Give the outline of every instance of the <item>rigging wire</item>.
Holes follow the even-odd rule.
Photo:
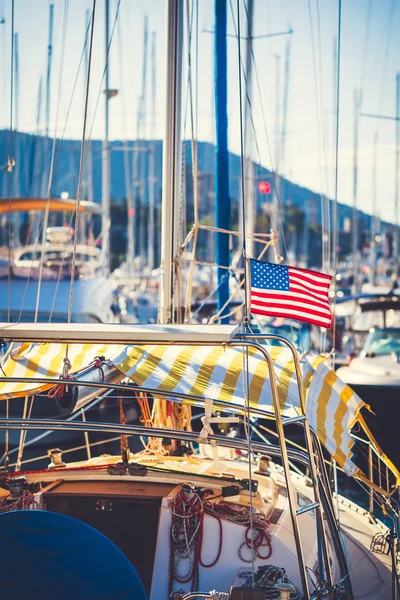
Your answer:
[[[41,289],[45,251],[46,232],[47,228],[52,184],[53,184],[54,169],[55,153],[57,137],[57,131],[60,105],[61,101],[61,91],[63,70],[65,53],[66,37],[68,17],[69,0],[65,0],[64,4],[63,25],[59,73],[58,86],[58,93],[56,111],[54,134],[53,140],[48,183],[46,204],[42,229],[42,241],[41,256],[39,268],[39,274],[34,321],[36,323],[38,317]]]
[[[80,215],[81,189],[82,183],[84,160],[84,155],[86,135],[86,131],[90,82],[92,59],[93,44],[96,0],[93,0],[92,17],[89,51],[85,101],[83,128],[82,134],[81,151],[78,184],[76,202],[76,207],[75,228],[72,259],[71,275],[70,290],[68,308],[68,317],[67,322],[71,323],[74,283],[76,263],[77,237],[79,231]],[[66,358],[68,358],[68,344],[66,347]]]
[[[335,185],[334,204],[333,227],[333,270],[334,292],[332,312],[335,316],[336,301],[337,281],[336,275],[337,271],[338,223],[338,181],[339,159],[339,139],[340,117],[340,91],[341,69],[341,44],[342,22],[342,0],[338,0],[338,19],[337,23],[338,41],[337,72],[336,99],[336,128],[335,151]],[[333,367],[335,366],[336,354],[336,344],[335,340],[336,334],[336,319],[334,316],[333,323],[332,346],[332,355]]]

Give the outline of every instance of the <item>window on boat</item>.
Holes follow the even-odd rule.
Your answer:
[[[380,329],[369,333],[366,339],[363,349],[363,354],[369,356],[378,356],[389,355],[393,353],[400,353],[400,329]]]

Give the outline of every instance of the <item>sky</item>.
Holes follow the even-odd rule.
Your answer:
[[[254,0],[254,36],[284,32],[291,28],[293,34],[265,38],[257,37],[253,42],[252,121],[249,151],[255,160],[271,170],[277,167],[277,146],[281,147],[279,171],[293,181],[334,198],[335,148],[335,95],[338,36],[338,0]],[[354,95],[357,90],[362,98],[359,112],[394,116],[396,112],[396,74],[400,69],[400,2],[396,0],[342,0],[340,59],[339,145],[338,200],[353,204],[354,129],[355,125]],[[145,109],[139,133],[142,137],[162,138],[165,124],[166,64],[165,0],[121,0],[109,57],[110,88],[118,89],[118,95],[110,101],[110,139],[131,139],[136,138],[138,102],[142,87],[144,19],[148,19],[149,43],[147,60]],[[54,31],[51,74],[49,136],[82,139],[86,77],[83,60],[79,71],[85,37],[87,12],[92,10],[93,0],[54,0]],[[19,130],[33,133],[46,131],[45,98],[50,0],[15,0],[15,31],[18,35],[18,85],[14,87],[13,120]],[[388,220],[395,220],[395,121],[358,117],[358,180],[356,204],[361,209],[372,213],[374,198],[374,140],[376,136],[376,186],[375,203],[378,216]],[[192,43],[192,65],[194,128],[199,140],[213,142],[215,138],[213,50],[214,0],[189,0],[188,4],[194,7]],[[87,137],[98,139],[104,136],[104,100],[102,79],[105,64],[104,15],[105,0],[97,0],[89,95]],[[229,147],[233,152],[240,153],[239,93],[238,88],[237,0],[228,0],[228,74]],[[0,127],[8,128],[10,123],[11,12],[12,0],[0,0],[0,53],[0,74],[3,92],[0,96]],[[183,59],[184,67],[182,91],[184,108],[188,106],[187,65],[188,61],[187,18],[185,14]],[[282,122],[286,79],[288,83],[285,143],[282,153]],[[191,135],[189,111],[185,108],[183,118],[183,135],[188,140]],[[240,25],[243,36],[247,28],[246,13],[240,0]],[[110,30],[114,26],[117,0],[110,0]],[[39,78],[43,80],[39,128],[37,124]],[[289,76],[285,77],[285,58],[290,41]],[[155,80],[155,108],[153,112],[152,72]],[[155,60],[150,59],[152,39],[155,43]],[[242,59],[244,63],[246,47],[242,41]]]

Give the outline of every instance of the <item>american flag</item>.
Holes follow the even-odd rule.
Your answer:
[[[282,265],[269,263],[250,259],[251,281],[251,313],[269,316],[284,317],[312,323],[326,328],[330,327],[332,318],[329,306],[328,293],[331,280],[331,276],[321,273],[309,270]]]

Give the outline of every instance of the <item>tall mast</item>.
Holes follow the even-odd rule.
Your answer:
[[[14,113],[14,123],[15,131],[18,131],[19,127],[19,61],[18,38],[18,33],[14,33],[14,91],[15,98]],[[20,182],[22,174],[22,170],[20,162],[20,154],[21,156],[20,147],[21,141],[16,135],[15,150],[15,156],[17,168],[14,184],[14,192],[16,197],[20,197]],[[12,217],[13,227],[13,233],[12,238],[14,245],[18,245],[20,241],[20,219],[21,217],[19,213],[15,213]]]
[[[144,15],[143,51],[141,92],[138,101],[136,120],[136,139],[134,145],[133,174],[133,183],[134,197],[133,202],[136,208],[131,211],[132,217],[131,216],[132,223],[128,221],[129,227],[131,223],[134,228],[133,215],[135,215],[135,231],[137,239],[136,244],[141,261],[144,256],[144,233],[143,228],[144,208],[143,204],[144,196],[143,189],[144,185],[143,178],[143,169],[144,161],[140,154],[143,150],[141,142],[143,138],[144,126],[144,114],[146,103],[147,50],[148,42],[148,16]]]
[[[399,196],[399,179],[400,157],[400,73],[396,73],[396,105],[395,120],[396,126],[395,141],[396,145],[395,156],[395,190],[394,205],[395,219],[393,252],[395,260],[395,274],[397,279],[399,272]]]
[[[137,127],[139,142],[139,153],[138,157],[139,167],[139,175],[138,188],[140,196],[140,217],[139,240],[139,254],[142,260],[144,260],[145,254],[145,206],[144,181],[144,170],[145,166],[144,147],[143,141],[145,138],[145,114],[147,99],[147,66],[148,44],[148,16],[145,14],[144,21],[143,56],[142,69],[142,85],[138,111],[138,122]]]
[[[358,138],[359,116],[361,105],[362,92],[358,90],[354,90],[353,103],[354,109],[354,113],[353,117],[354,121],[353,140],[353,189],[352,234],[352,245],[353,265],[354,289],[355,293],[358,293],[358,277],[359,247],[359,234],[358,219],[357,204],[358,182]]]
[[[252,55],[253,33],[253,0],[248,0],[247,5],[247,33],[246,56],[246,96],[244,104],[245,139],[244,148],[244,152],[246,163],[245,174],[245,206],[246,228],[251,235],[255,232],[256,220],[256,212],[257,212],[255,199],[256,197],[254,185],[254,165],[252,159],[251,146],[252,134],[251,130],[250,109],[252,94]],[[254,251],[254,240],[250,237],[246,241],[247,253],[249,257],[255,258]],[[241,72],[240,66],[238,71]]]
[[[46,87],[45,119],[45,136],[43,142],[43,170],[44,172],[48,171],[50,166],[49,161],[49,135],[50,117],[51,95],[51,72],[52,60],[53,38],[54,8],[54,4],[50,4],[49,9],[49,30],[48,45],[47,64]],[[47,193],[47,182],[46,177],[42,177],[41,195],[45,197]]]
[[[109,80],[109,58],[108,54],[109,40],[109,0],[105,0],[105,133],[102,145],[102,250],[103,268],[105,276],[109,275],[110,267],[110,260],[109,253],[110,243],[109,239],[110,231],[110,159],[109,136],[109,101],[110,97]]]
[[[230,218],[231,210],[229,192],[228,134],[227,103],[227,5],[226,0],[215,0],[215,91],[216,127],[215,178],[214,182],[215,196],[215,223],[217,228],[230,230]],[[217,273],[218,288],[217,293],[217,309],[219,312],[229,299],[229,281],[226,269],[218,268]],[[229,267],[229,235],[222,233],[217,233],[216,263],[222,267]],[[229,318],[222,319],[223,323],[229,322]],[[239,72],[241,78],[241,65],[239,65]],[[229,312],[229,305],[226,310]]]
[[[167,87],[166,110],[166,125],[163,143],[162,203],[161,261],[161,276],[159,322],[166,323],[173,321],[173,259],[176,255],[177,247],[177,229],[175,221],[178,214],[178,205],[180,198],[180,192],[181,180],[180,176],[181,160],[181,92],[183,29],[183,0],[166,0],[166,81]]]
[[[367,113],[360,113],[360,116],[370,118],[374,118],[386,120],[395,121],[395,174],[394,179],[395,183],[394,198],[394,225],[393,248],[393,253],[395,261],[395,266],[394,273],[397,279],[399,272],[399,205],[399,180],[400,158],[400,73],[396,73],[396,103],[395,116]]]
[[[291,43],[291,38],[289,38],[286,43],[285,50],[285,63],[284,86],[283,99],[282,116],[281,133],[280,152],[279,163],[281,171],[284,170],[285,161],[286,139],[288,103],[289,93],[290,71]]]
[[[377,254],[375,237],[378,233],[377,200],[377,159],[378,137],[378,133],[376,130],[374,134],[373,159],[372,188],[372,205],[371,228],[371,254],[372,284],[376,286],[376,268]]]
[[[280,167],[279,163],[280,153],[280,130],[279,126],[280,116],[280,56],[275,54],[275,135],[275,150],[274,154],[275,170],[273,196],[271,210],[271,227],[276,230],[278,229],[279,197],[281,188]],[[271,253],[274,255],[277,250],[271,247]]]
[[[155,138],[154,140],[155,130],[154,126],[156,105],[156,33],[152,32],[151,53],[151,132],[150,130],[151,137],[149,159],[149,176],[148,180],[149,188],[149,207],[148,230],[148,266],[150,270],[154,269],[154,221],[155,199]]]
[[[86,196],[88,201],[93,202],[93,163],[92,146],[91,141],[89,138],[86,142],[87,152],[87,161],[85,171],[85,186]],[[89,53],[89,43],[86,43],[84,59],[85,63],[85,67],[84,71],[85,77],[88,71]],[[86,9],[85,16],[85,32],[89,32],[90,16],[90,11]]]
[[[50,112],[51,85],[51,69],[52,59],[53,37],[54,10],[54,4],[50,4],[49,9],[49,28],[48,51],[47,67],[46,88],[46,101],[45,134],[47,138],[49,134]]]

